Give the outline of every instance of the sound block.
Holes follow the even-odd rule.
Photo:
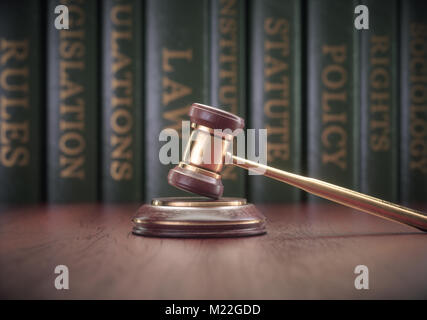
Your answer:
[[[260,235],[266,233],[266,220],[263,214],[252,204],[248,204],[245,198],[221,198],[216,200],[200,197],[172,197],[170,198],[156,198],[152,200],[151,204],[146,204],[140,207],[132,220],[134,224],[133,233],[137,235],[160,237],[178,237],[182,238],[201,237],[236,237]]]

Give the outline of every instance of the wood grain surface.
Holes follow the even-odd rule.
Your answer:
[[[138,205],[83,205],[0,208],[0,298],[45,299],[219,299],[319,299],[427,298],[427,234],[412,228],[384,220],[337,205],[324,203],[312,205],[257,206],[268,218],[267,235],[254,237],[227,239],[177,239],[145,238],[131,234],[131,220]],[[70,290],[57,290],[54,286],[56,265],[67,265],[70,273]],[[369,290],[356,290],[354,286],[354,270],[357,265],[366,265],[369,269]]]

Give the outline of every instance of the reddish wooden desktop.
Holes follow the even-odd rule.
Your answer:
[[[103,298],[132,299],[269,299],[330,298],[334,299],[353,298],[427,298],[427,234],[412,228],[387,221],[334,204],[258,206],[268,219],[268,234],[256,237],[225,239],[168,239],[134,236],[131,232],[131,219],[138,205],[92,205],[34,206],[0,209],[0,298],[51,299],[99,299]],[[369,290],[356,290],[354,286],[354,270],[357,265],[366,265],[369,269]],[[69,290],[57,290],[54,286],[56,265],[66,265],[69,269]]]

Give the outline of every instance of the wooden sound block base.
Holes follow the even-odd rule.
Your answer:
[[[261,235],[266,233],[266,221],[264,215],[252,204],[247,204],[246,199],[238,198],[223,198],[216,200],[198,197],[176,197],[174,198],[159,198],[153,199],[151,204],[144,205],[139,208],[133,220],[134,225],[133,229],[133,233],[137,235],[160,237],[178,237],[182,238],[199,237],[235,237]]]

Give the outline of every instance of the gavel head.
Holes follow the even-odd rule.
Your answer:
[[[189,115],[191,122],[192,131],[181,162],[174,168],[169,171],[168,178],[169,184],[183,190],[211,198],[216,199],[222,197],[224,187],[223,186],[220,173],[224,165],[226,153],[229,149],[238,130],[244,128],[244,119],[225,111],[212,107],[196,103],[190,107]]]

